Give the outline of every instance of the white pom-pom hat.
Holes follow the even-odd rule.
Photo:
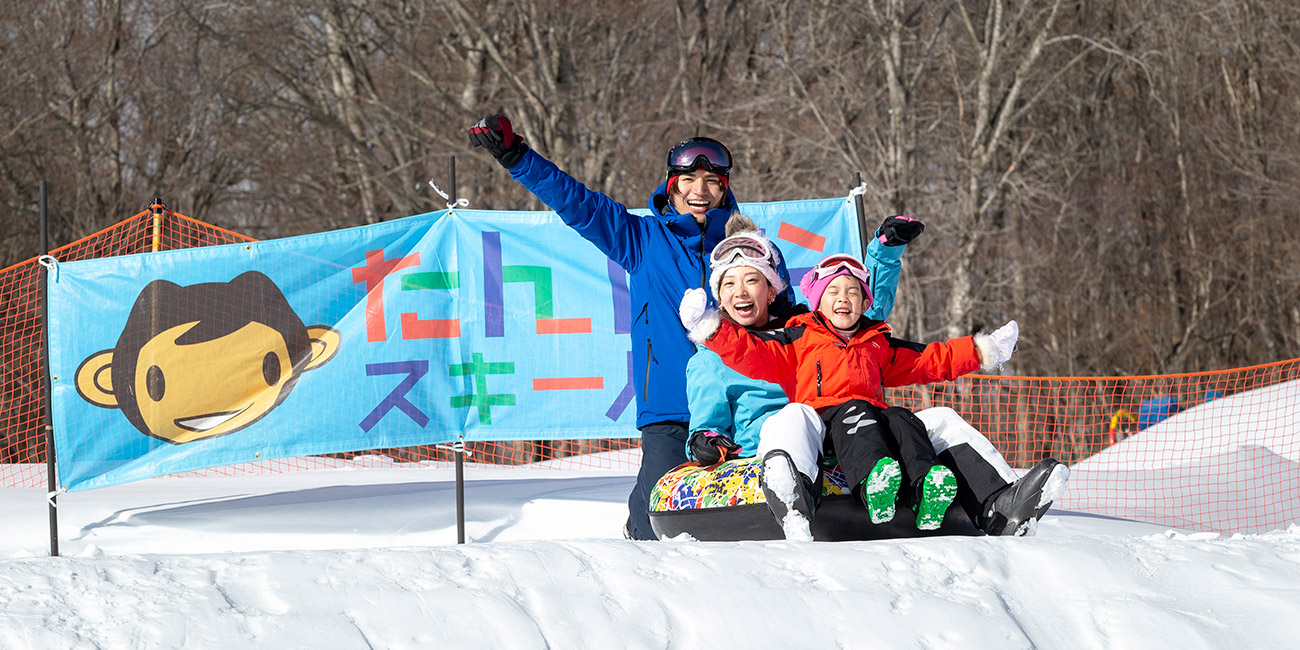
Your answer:
[[[728,236],[715,247],[710,256],[711,271],[709,285],[715,300],[719,299],[720,284],[723,276],[730,269],[743,266],[752,267],[763,274],[778,295],[785,290],[786,284],[776,270],[780,259],[780,253],[750,219],[737,212],[732,215],[728,221],[726,231]]]

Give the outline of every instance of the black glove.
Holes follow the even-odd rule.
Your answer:
[[[496,158],[507,170],[517,164],[529,148],[523,138],[515,134],[510,120],[505,116],[493,114],[481,120],[469,129],[469,139],[471,146],[479,146],[484,148]]]
[[[924,224],[918,220],[901,215],[895,215],[886,218],[879,229],[878,234],[880,241],[887,246],[897,246],[904,245],[912,241],[924,231]]]
[[[692,454],[698,462],[704,465],[714,465],[730,457],[734,457],[742,448],[727,436],[722,434],[710,431],[697,431],[690,439],[689,444]]]

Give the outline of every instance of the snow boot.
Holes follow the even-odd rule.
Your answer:
[[[919,497],[916,502],[916,525],[919,530],[936,530],[941,526],[948,508],[957,494],[957,482],[952,470],[942,465],[934,465],[923,478],[919,487]]]
[[[1036,532],[1038,521],[1047,511],[1055,500],[1064,495],[1070,471],[1068,466],[1049,458],[1039,462],[1017,481],[994,494],[985,502],[984,513],[976,525],[989,535],[1002,536],[1030,536]]]
[[[760,470],[759,479],[767,504],[773,515],[781,525],[787,539],[812,540],[810,528],[816,505],[813,482],[798,471],[789,455],[783,450],[775,449],[765,454]]]
[[[901,469],[897,460],[887,457],[880,459],[860,485],[860,496],[869,512],[870,519],[873,524],[880,524],[892,520],[895,514],[895,504],[901,483]]]

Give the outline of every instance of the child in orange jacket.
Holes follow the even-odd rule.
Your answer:
[[[1009,359],[1019,332],[1015,320],[992,333],[924,345],[894,338],[887,324],[862,318],[872,299],[870,276],[862,263],[850,255],[829,255],[804,276],[800,288],[815,311],[792,318],[783,330],[755,334],[706,312],[701,290],[688,291],[681,302],[681,318],[692,339],[718,353],[727,365],[747,376],[780,384],[793,401],[812,406],[820,415],[854,495],[864,503],[874,524],[892,520],[901,485],[907,484],[904,501],[916,509],[918,529],[937,529],[958,488],[951,470],[938,463],[924,426],[908,409],[887,406],[883,398],[883,387],[950,381],[975,370],[996,368]]]

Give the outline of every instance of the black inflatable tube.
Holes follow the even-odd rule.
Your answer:
[[[900,506],[893,520],[880,524],[871,524],[864,507],[847,495],[829,495],[823,497],[815,513],[811,527],[814,541],[852,541],[943,536],[983,536],[983,532],[976,528],[963,509],[955,503],[949,508],[940,529],[929,531],[917,530],[911,510]],[[785,539],[783,531],[765,503],[723,507],[649,512],[652,529],[660,539],[673,538],[685,532],[698,541],[748,541]]]

